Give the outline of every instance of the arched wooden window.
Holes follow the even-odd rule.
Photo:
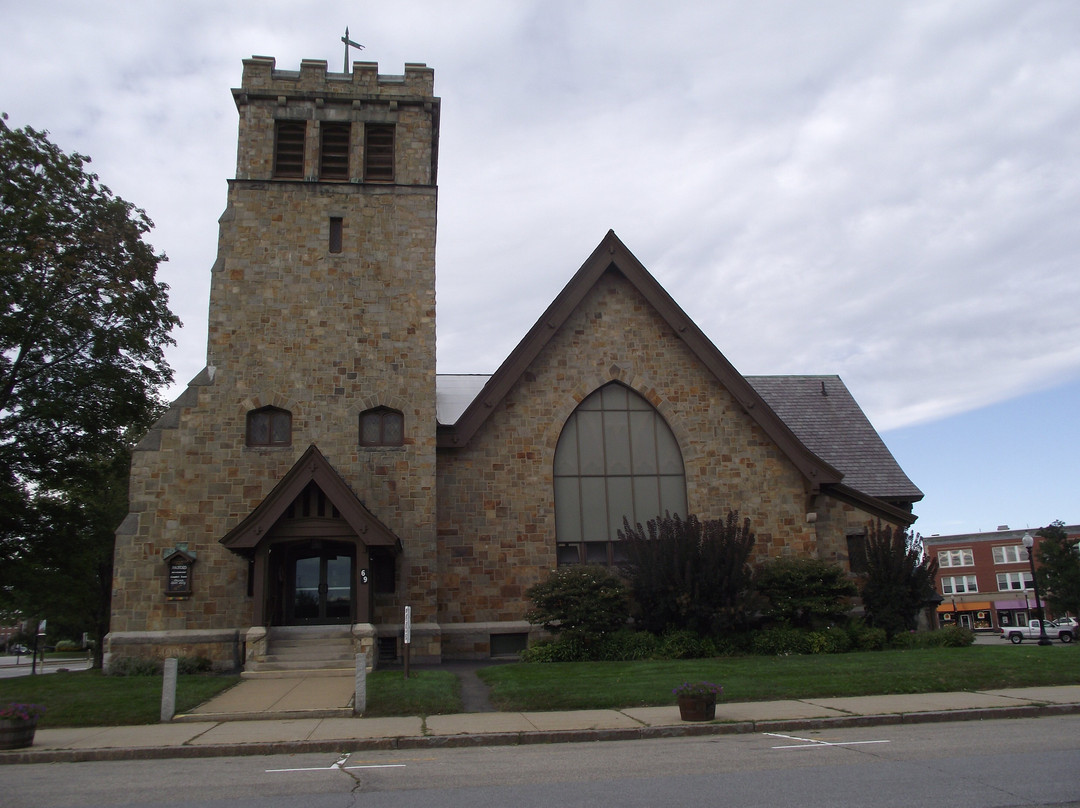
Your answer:
[[[264,407],[247,413],[246,439],[247,446],[258,447],[291,446],[291,415],[289,411],[274,407]]]
[[[379,446],[401,446],[404,442],[404,421],[403,414],[399,411],[383,407],[379,407],[360,413],[360,445],[372,447]]]
[[[613,564],[622,560],[617,534],[625,517],[634,525],[661,516],[666,512],[686,514],[686,482],[681,451],[670,428],[659,413],[639,394],[618,383],[609,383],[586,398],[567,420],[556,448],[554,463],[555,502],[558,564],[588,563]]]

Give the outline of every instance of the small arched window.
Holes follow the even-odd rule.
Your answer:
[[[662,416],[645,399],[622,384],[611,382],[588,396],[567,419],[555,451],[554,469],[557,563],[561,565],[580,563],[617,564],[623,557],[617,531],[622,528],[624,516],[633,525],[671,513],[686,514],[686,487],[683,460],[676,438]]]
[[[257,447],[266,447],[287,446],[291,445],[291,415],[289,411],[274,407],[264,407],[247,413],[246,442],[248,446]]]
[[[383,407],[379,407],[360,413],[360,445],[368,447],[385,446],[401,446],[404,442],[404,418],[401,412]]]

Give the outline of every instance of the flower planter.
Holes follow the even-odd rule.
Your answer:
[[[680,716],[683,721],[709,721],[715,719],[716,698],[694,697],[678,697],[678,704],[680,712]]]
[[[32,746],[36,728],[37,718],[27,720],[21,719],[12,719],[2,718],[0,722],[0,750],[18,749]]]

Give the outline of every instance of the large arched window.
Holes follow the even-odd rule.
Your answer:
[[[615,564],[622,559],[617,536],[625,516],[632,524],[643,523],[667,512],[686,515],[686,485],[681,451],[667,423],[644,398],[619,383],[609,383],[586,398],[567,420],[556,448],[554,465],[557,555],[558,565],[581,563]]]

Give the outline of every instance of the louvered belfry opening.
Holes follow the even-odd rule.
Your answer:
[[[276,125],[275,138],[275,156],[274,173],[275,177],[292,178],[303,178],[306,122],[302,121],[278,121]]]
[[[345,181],[349,179],[349,163],[350,123],[331,123],[323,122],[321,126],[320,165],[319,178],[325,180],[340,180]]]
[[[364,161],[365,165],[364,178],[369,181],[394,181],[394,126],[390,124],[374,124],[368,123],[365,128]]]

